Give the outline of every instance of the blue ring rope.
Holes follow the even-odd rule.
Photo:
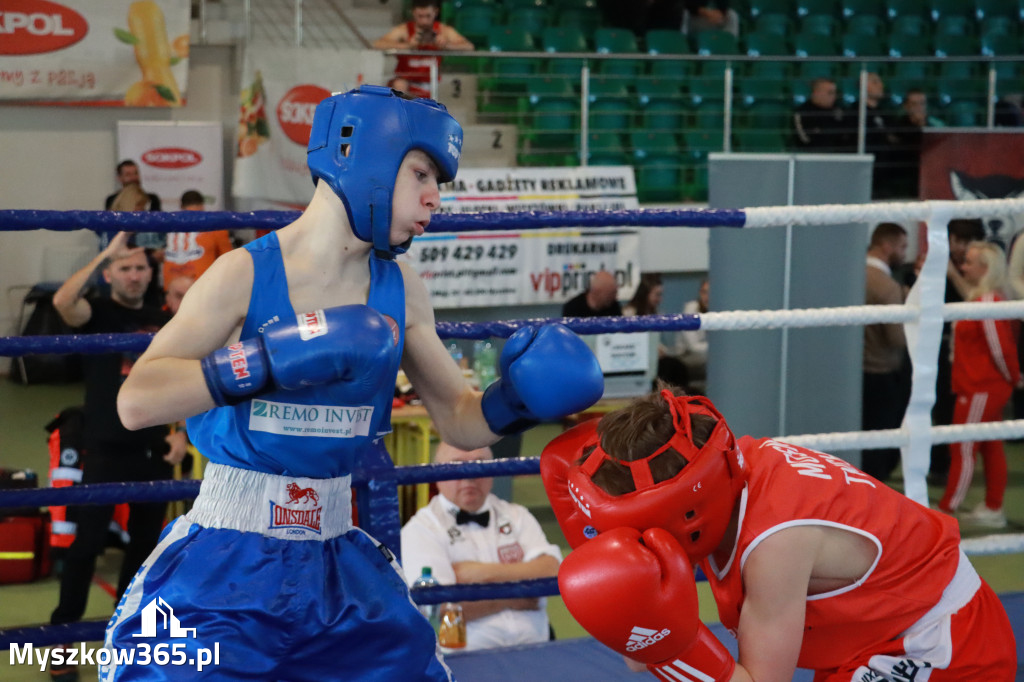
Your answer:
[[[464,339],[481,340],[491,338],[507,338],[523,326],[538,326],[553,322],[561,322],[578,334],[586,335],[613,332],[632,332],[698,330],[701,325],[701,316],[693,314],[661,314],[626,318],[610,317],[586,318],[543,318],[482,322],[438,322],[435,327],[441,339]],[[99,354],[111,352],[143,352],[148,346],[154,335],[133,333],[129,334],[79,334],[0,337],[0,357],[14,357],[36,354],[63,354],[70,353]]]
[[[41,229],[68,231],[86,229],[98,232],[124,231],[139,232],[205,231],[243,229],[278,229],[295,220],[301,212],[268,210],[244,212],[217,211],[133,212],[96,211],[18,210],[0,210],[0,231],[23,231]],[[613,211],[538,211],[438,214],[432,218],[428,233],[543,229],[548,228],[646,227],[744,227],[747,213],[740,209],[636,209]]]

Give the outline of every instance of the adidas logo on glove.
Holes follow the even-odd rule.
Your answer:
[[[630,652],[638,651],[656,643],[670,634],[670,630],[666,628],[660,631],[634,626],[632,630],[625,649]]]

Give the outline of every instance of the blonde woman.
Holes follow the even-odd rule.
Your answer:
[[[1001,420],[1003,410],[1020,378],[1016,346],[1016,329],[1013,320],[960,320],[954,324],[952,350],[952,387],[956,397],[953,420],[954,425]],[[941,510],[952,513],[962,504],[973,477],[975,451],[980,450],[983,459],[986,485],[986,498],[973,510],[962,517],[965,521],[989,527],[1003,527],[1007,524],[1002,508],[1007,479],[1007,465],[1002,441],[967,442],[950,444],[951,465],[946,490],[939,504]],[[1001,247],[989,242],[972,242],[968,247],[962,269],[963,276],[970,288],[967,298],[971,301],[988,302],[1003,300],[1006,283],[1006,259]]]

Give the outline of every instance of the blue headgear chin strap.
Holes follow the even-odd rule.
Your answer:
[[[415,149],[425,152],[439,168],[439,183],[454,180],[461,154],[463,129],[442,104],[430,99],[405,99],[387,87],[364,85],[359,88],[325,98],[316,108],[308,148],[307,161],[315,184],[320,179],[324,179],[344,203],[352,229],[358,238],[372,244],[377,255],[390,259],[408,249],[409,242],[393,247],[389,242],[393,189],[400,165],[408,152]]]

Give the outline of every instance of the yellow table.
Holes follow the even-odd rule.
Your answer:
[[[393,409],[391,419],[393,431],[385,437],[385,444],[396,466],[405,466],[419,464],[428,464],[431,460],[431,447],[433,438],[436,434],[430,416],[423,405],[407,406]],[[430,495],[430,485],[426,483],[413,485],[401,486],[399,491],[400,514],[404,524],[417,510],[428,503]]]

